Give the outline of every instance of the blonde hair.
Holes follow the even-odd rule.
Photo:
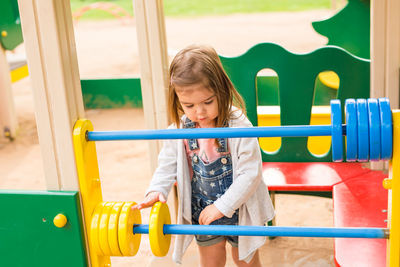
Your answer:
[[[203,45],[191,45],[180,51],[174,58],[171,63],[169,71],[169,76],[170,80],[169,84],[168,109],[170,115],[170,119],[180,128],[180,118],[184,113],[181,105],[175,91],[175,86],[181,87],[198,84],[201,84],[215,93],[218,103],[218,116],[216,122],[216,127],[225,127],[232,114],[232,105],[236,106],[245,114],[245,104],[241,96],[235,88],[224,70],[221,62],[214,48]]]

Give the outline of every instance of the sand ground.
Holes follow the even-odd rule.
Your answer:
[[[307,53],[325,44],[327,39],[319,35],[312,29],[311,22],[327,18],[333,14],[331,10],[320,10],[294,13],[270,13],[246,15],[242,14],[219,17],[183,18],[166,18],[168,50],[171,55],[188,44],[195,43],[205,43],[214,46],[219,54],[233,56],[241,54],[255,44],[261,42],[273,42],[281,45],[290,51],[298,53]],[[135,21],[130,21],[125,24],[117,20],[90,22],[81,21],[75,24],[75,35],[81,78],[139,76],[139,65]],[[22,189],[31,190],[46,189],[40,147],[38,141],[30,79],[26,78],[12,85],[20,128],[18,137],[13,143],[6,140],[0,140],[0,189]],[[97,142],[98,157],[104,200],[122,201],[127,200],[140,201],[151,177],[150,173],[148,144],[144,142]],[[301,238],[278,238],[268,241],[261,250],[262,266],[287,267],[292,266],[313,267],[333,266],[333,239]],[[323,198],[299,196],[278,195],[276,200],[277,224],[283,226],[332,226],[332,200]],[[92,121],[96,130],[145,129],[144,112],[140,109],[115,109],[113,110],[86,110],[86,117]],[[112,259],[112,266],[174,266],[169,255],[164,258],[156,258],[151,255],[147,236],[143,236],[138,256]],[[198,258],[196,246],[193,242],[184,258],[183,266],[198,266]],[[142,213],[143,222],[147,223],[149,211],[147,210]],[[22,45],[16,49],[15,53],[25,53]],[[235,266],[228,255],[227,266]]]

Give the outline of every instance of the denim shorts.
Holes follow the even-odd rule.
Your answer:
[[[238,247],[238,236],[220,236],[200,235],[195,235],[195,238],[198,245],[203,247],[210,246],[214,245],[224,240],[225,240],[233,246],[231,247]]]

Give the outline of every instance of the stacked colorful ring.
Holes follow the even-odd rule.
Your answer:
[[[381,146],[381,127],[378,103],[377,99],[371,98],[367,100],[368,117],[369,133],[369,157],[370,161],[376,161],[380,160]]]
[[[168,253],[170,245],[171,239],[171,235],[165,235],[163,230],[164,224],[170,224],[171,222],[169,210],[167,204],[160,202],[156,202],[153,206],[151,210],[149,222],[149,234],[150,246],[152,251],[155,256],[162,257]]]
[[[119,247],[118,240],[118,223],[121,211],[124,204],[124,202],[116,202],[112,209],[110,213],[108,225],[108,240],[109,246],[111,250],[111,255],[116,256],[122,256],[122,254]]]
[[[140,211],[136,209],[133,210],[132,207],[137,204],[134,202],[125,202],[121,210],[118,222],[118,242],[120,250],[123,256],[132,256],[136,255],[140,245],[141,239],[141,234],[133,234],[133,225],[141,223],[141,218]]]
[[[101,216],[100,216],[98,237],[99,239],[100,247],[103,252],[105,256],[111,256],[112,254],[109,244],[108,235],[108,226],[110,214],[115,202],[106,202],[103,208]]]
[[[356,100],[357,108],[357,121],[358,143],[358,161],[363,162],[365,162],[369,160],[369,133],[368,118],[367,101],[364,99],[358,99]]]
[[[357,114],[356,101],[353,99],[346,99],[345,105],[346,123],[346,161],[351,162],[353,162],[357,160],[358,141],[357,132]]]
[[[343,161],[343,133],[342,122],[341,105],[340,100],[336,99],[330,101],[331,109],[331,124],[332,130],[331,128],[332,144],[332,160],[335,162],[339,162]]]
[[[101,202],[96,207],[92,215],[89,239],[91,247],[93,253],[100,256],[134,256],[139,249],[141,236],[140,234],[133,234],[133,226],[137,224],[141,224],[141,218],[140,211],[132,208],[137,203],[133,202]]]
[[[96,255],[100,255],[103,256],[104,254],[100,247],[99,236],[99,230],[100,220],[105,203],[106,202],[100,202],[96,207],[92,215],[91,224],[89,234],[89,241],[91,245],[91,246],[94,250],[94,253],[96,253]]]
[[[390,104],[388,98],[379,98],[378,100],[381,123],[380,125],[381,135],[381,159],[390,159],[392,156],[393,137],[392,128],[392,113],[390,108]]]

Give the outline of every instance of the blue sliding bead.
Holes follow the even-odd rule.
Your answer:
[[[339,162],[343,161],[343,133],[342,122],[341,105],[340,100],[336,99],[330,101],[331,108],[331,112],[332,142],[332,160],[335,162]]]
[[[369,143],[370,147],[369,154],[370,161],[376,161],[380,160],[381,145],[380,114],[378,104],[378,100],[374,98],[369,98],[367,101],[368,112],[369,132]]]
[[[365,162],[369,160],[369,133],[368,118],[367,101],[364,99],[358,99],[356,100],[357,106],[357,116],[358,128],[357,126],[358,134],[358,161],[361,162]]]
[[[345,105],[346,123],[346,161],[351,162],[353,162],[357,160],[358,139],[357,134],[357,112],[356,103],[355,99],[346,99]]]
[[[393,137],[392,128],[392,113],[390,107],[390,103],[388,98],[380,98],[378,99],[381,122],[380,128],[381,132],[381,159],[390,159],[392,156]]]

